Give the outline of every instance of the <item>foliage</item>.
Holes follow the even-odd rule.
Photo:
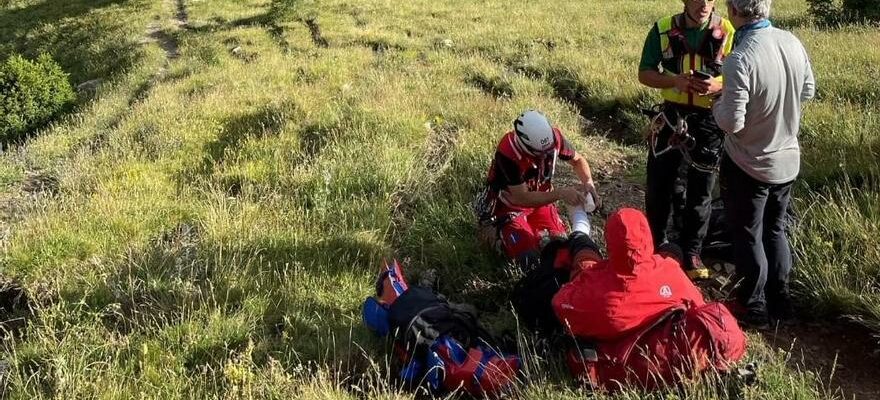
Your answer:
[[[855,13],[859,17],[874,21],[880,21],[880,3],[873,0],[843,0],[843,9]]]
[[[838,24],[842,22],[861,21],[880,21],[880,3],[874,0],[808,0],[810,12],[818,22],[825,24]]]
[[[680,3],[658,0],[633,2],[387,1],[363,0],[226,0],[182,2],[189,18],[186,30],[171,21],[179,11],[168,1],[21,0],[0,15],[0,33],[18,46],[62,47],[70,31],[84,51],[52,52],[62,65],[74,65],[80,78],[91,78],[90,58],[122,61],[101,70],[118,74],[92,102],[39,136],[0,156],[0,219],[10,232],[3,237],[0,269],[24,284],[37,311],[24,330],[1,342],[9,357],[9,398],[411,398],[415,395],[397,386],[384,344],[360,326],[359,308],[382,258],[401,257],[413,277],[430,267],[439,270],[440,290],[454,300],[475,303],[494,332],[519,332],[505,302],[514,278],[500,260],[475,244],[469,201],[482,182],[495,143],[521,109],[540,108],[552,117],[589,161],[611,208],[625,202],[620,194],[641,200],[636,172],[644,165],[636,107],[657,101],[657,94],[640,86],[634,74],[645,33],[660,15],[680,11]],[[880,39],[878,31],[854,27],[830,31],[798,24],[789,27],[805,42],[817,73],[819,99],[807,105],[803,129],[804,170],[798,210],[806,209],[814,191],[849,210],[852,203],[834,194],[842,174],[868,171],[877,164],[880,94],[876,81],[879,52],[865,45]],[[760,384],[748,387],[726,380],[689,381],[683,390],[655,393],[653,398],[821,399],[837,395],[785,352],[770,348],[759,335],[752,335],[749,359],[761,363]],[[519,398],[583,398],[587,392],[570,381],[556,353],[533,350],[534,340],[522,339],[531,374]],[[828,291],[810,290],[826,282],[837,291],[859,293],[831,311],[873,320],[862,304],[877,298],[837,267],[826,274],[803,269],[798,282],[804,301],[826,301]],[[857,220],[806,212],[797,243],[825,241],[859,250],[842,232],[869,232]],[[778,0],[773,13],[791,21],[807,12],[801,0]],[[148,27],[177,42],[180,56],[172,59],[154,38],[143,36]],[[826,248],[799,246],[800,259],[821,261]],[[867,266],[873,253],[853,251],[848,263]],[[597,398],[633,399],[650,396],[636,390]]]
[[[68,80],[68,76],[48,54],[42,54],[34,61],[28,60],[19,55],[11,55],[0,67],[0,117],[0,139],[8,141],[44,124],[68,106],[75,98],[75,94]]]

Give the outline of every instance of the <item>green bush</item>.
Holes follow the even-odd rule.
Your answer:
[[[843,9],[854,14],[859,18],[867,19],[873,21],[880,21],[880,3],[876,0],[843,0]]]
[[[808,0],[810,12],[819,23],[828,24],[836,24],[844,22],[861,21],[880,21],[880,3],[876,0]]]
[[[20,137],[27,132],[44,124],[68,106],[75,98],[74,90],[68,80],[68,76],[48,54],[42,54],[34,62],[19,55],[11,55],[0,67],[0,140],[5,141],[13,140]]]
[[[809,6],[809,10],[818,23],[829,23],[835,19],[836,19],[840,12],[834,0],[808,0]]]

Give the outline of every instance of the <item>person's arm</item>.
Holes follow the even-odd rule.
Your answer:
[[[703,80],[695,76],[691,76],[690,81],[690,89],[696,94],[703,96],[714,96],[720,93],[723,88],[722,80],[717,77],[713,77],[709,79]]]
[[[804,83],[800,97],[802,102],[808,101],[814,97],[816,92],[816,85],[814,75],[809,58],[804,49],[805,64],[805,78]]]
[[[591,175],[591,170],[589,165],[585,158],[578,153],[575,152],[573,157],[568,162],[572,167],[575,173],[582,183],[586,192],[592,194],[592,195],[597,207],[601,206],[601,199],[598,193],[594,182]]]
[[[713,112],[718,127],[729,134],[734,134],[742,130],[745,125],[746,108],[750,98],[750,78],[749,67],[738,54],[733,54],[725,60],[723,67],[723,74],[725,78],[725,82],[720,99],[714,103]]]
[[[662,73],[660,66],[662,59],[662,52],[658,28],[655,24],[649,32],[645,40],[643,47],[639,66],[638,79],[640,83],[651,88],[660,89],[676,88],[685,93],[691,90],[690,85],[690,81],[686,75],[679,75]]]
[[[578,204],[584,201],[584,196],[572,188],[564,188],[552,190],[548,192],[533,191],[529,191],[527,184],[523,178],[522,172],[515,162],[499,152],[496,152],[494,163],[498,173],[503,175],[508,187],[499,194],[507,201],[517,206],[526,207],[537,207],[552,203],[559,200],[564,200],[570,204]]]
[[[525,207],[537,207],[549,204],[559,200],[563,200],[567,203],[573,205],[580,204],[585,201],[583,194],[572,188],[564,188],[554,189],[548,192],[534,191],[529,191],[526,184],[522,184],[509,186],[504,193],[506,200],[518,206]]]
[[[691,79],[686,75],[681,75],[665,74],[655,70],[640,70],[638,76],[639,82],[646,86],[657,89],[662,89],[675,88],[684,93],[693,91],[691,84]]]

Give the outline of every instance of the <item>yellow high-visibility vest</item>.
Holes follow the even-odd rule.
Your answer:
[[[730,21],[713,13],[711,20],[706,30],[704,38],[698,49],[687,49],[687,41],[684,36],[683,27],[679,27],[675,19],[683,18],[683,14],[679,14],[665,17],[657,21],[657,26],[660,37],[660,47],[663,55],[664,73],[671,74],[681,74],[699,70],[721,79],[720,63],[732,50],[733,44],[734,28]],[[712,97],[680,92],[677,88],[662,89],[661,94],[665,101],[704,108],[710,108],[713,101]],[[710,49],[714,50],[714,54],[707,54]],[[667,69],[666,65],[674,67]]]

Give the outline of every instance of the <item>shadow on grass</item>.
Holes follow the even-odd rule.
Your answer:
[[[87,80],[97,78],[109,79],[133,65],[138,58],[138,47],[117,38],[120,28],[112,25],[118,21],[105,21],[98,17],[92,18],[86,17],[89,13],[112,6],[125,4],[127,0],[49,0],[39,2],[23,8],[8,10],[0,14],[0,50],[4,53],[18,52],[32,59],[43,52],[49,53],[69,74],[74,85]],[[93,45],[97,42],[101,42],[100,46]]]
[[[477,71],[466,76],[465,81],[469,84],[475,87],[486,94],[494,97],[497,99],[507,99],[512,98],[515,93],[511,83],[498,76],[487,76]]]
[[[360,325],[358,308],[360,303],[329,301],[327,297],[336,295],[324,282],[351,282],[362,278],[370,288],[379,259],[387,250],[381,243],[340,236],[311,240],[257,240],[234,244],[206,242],[198,225],[182,223],[152,240],[143,250],[131,252],[114,265],[100,266],[114,270],[100,284],[63,290],[59,295],[61,304],[66,304],[70,313],[96,316],[107,330],[123,335],[138,335],[147,337],[172,330],[206,329],[210,334],[184,346],[181,358],[187,370],[193,373],[221,370],[227,361],[248,346],[254,345],[254,362],[268,362],[270,357],[294,364],[307,361],[332,363],[341,359],[360,368],[362,363],[358,343],[370,343],[370,333]],[[321,284],[316,288],[288,286]]]
[[[290,118],[291,113],[296,113],[297,107],[292,103],[284,103],[277,105],[267,105],[256,110],[235,115],[225,121],[221,132],[216,139],[206,144],[201,168],[197,173],[210,175],[218,165],[222,164],[227,157],[236,153],[240,148],[243,142],[253,138],[258,139],[278,134]],[[224,183],[224,189],[233,196],[240,194],[243,182],[233,181]]]
[[[876,183],[880,174],[880,165],[877,161],[880,156],[880,140],[868,137],[863,137],[856,143],[842,143],[838,140],[816,137],[802,139],[802,145],[812,147],[811,152],[803,155],[802,160],[803,166],[800,178],[810,186],[811,191],[821,191],[827,189],[834,189],[845,185],[857,189]]]
[[[588,126],[605,134],[608,138],[625,145],[632,145],[640,143],[642,139],[638,133],[640,125],[637,118],[641,118],[637,108],[648,105],[650,101],[648,91],[643,91],[639,96],[627,97],[613,97],[602,95],[591,83],[585,82],[579,78],[570,70],[563,68],[558,68],[543,69],[533,66],[508,63],[510,69],[533,80],[545,80],[553,89],[556,97],[574,106]]]

